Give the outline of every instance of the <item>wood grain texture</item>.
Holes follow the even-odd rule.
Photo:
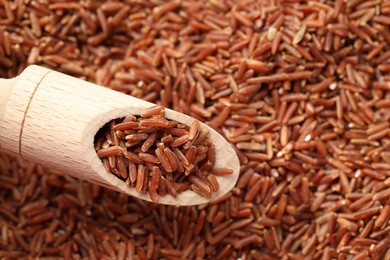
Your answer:
[[[8,97],[5,101],[3,110],[0,114],[4,114],[1,119],[0,130],[1,135],[0,136],[1,149],[6,152],[15,155],[20,155],[20,141],[24,118],[31,99],[37,87],[42,79],[50,70],[42,67],[34,66],[30,66],[22,73],[27,76],[16,78],[14,87],[10,85],[4,86],[8,88]]]
[[[1,79],[0,77],[0,137],[1,139],[3,129],[2,125],[4,121],[5,107],[6,109],[7,102],[10,96],[13,89],[14,83],[15,85],[16,78],[10,79]],[[2,140],[0,140],[0,149],[1,151]]]
[[[31,66],[19,76],[10,99],[4,111],[4,131],[0,140],[6,144],[0,148],[8,152],[18,153],[25,159],[39,163],[47,167],[124,193],[150,201],[148,194],[139,193],[124,182],[105,170],[94,149],[94,137],[98,130],[110,120],[132,114],[138,114],[146,108],[154,105],[154,104],[60,73],[35,66]],[[216,148],[216,167],[225,167],[233,169],[234,173],[228,176],[216,176],[220,186],[219,192],[213,194],[212,199],[218,198],[233,188],[239,175],[239,164],[237,156],[231,146],[222,136],[212,129],[201,123],[201,129],[209,128],[210,137]],[[177,205],[192,205],[210,202],[192,191],[185,191],[175,198],[168,195],[160,198],[157,203]],[[193,118],[166,108],[166,117],[186,124],[191,125]],[[16,107],[17,113],[10,114]]]

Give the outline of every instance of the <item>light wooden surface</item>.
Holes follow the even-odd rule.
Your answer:
[[[150,201],[148,194],[140,193],[110,173],[106,172],[94,149],[94,136],[100,128],[112,119],[122,117],[131,114],[138,114],[146,108],[155,105],[150,103],[70,76],[33,65],[29,67],[16,79],[6,80],[0,80],[0,149],[9,153],[20,156],[25,159],[62,172],[138,198]],[[222,177],[216,176],[220,186],[220,190],[212,196],[212,200],[223,195],[234,187],[239,175],[239,162],[236,154],[231,146],[222,136],[201,122],[201,129],[209,128],[210,137],[216,148],[216,167],[226,167],[234,170],[233,174]],[[195,205],[209,202],[209,200],[198,195],[191,191],[186,191],[174,198],[169,195],[158,198],[158,203],[174,205]],[[189,125],[193,122],[193,118],[166,108],[166,117]]]

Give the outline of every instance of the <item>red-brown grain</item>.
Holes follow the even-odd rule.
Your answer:
[[[57,173],[52,173],[41,167],[4,154],[0,155],[0,258],[20,259],[27,258],[103,259],[107,258],[144,259],[177,258],[196,259],[333,259],[386,259],[390,257],[388,207],[390,180],[388,173],[390,160],[388,127],[390,102],[389,50],[390,34],[388,29],[390,6],[386,1],[269,1],[134,1],[130,4],[120,1],[49,1],[44,3],[37,1],[0,1],[0,76],[6,78],[17,76],[29,63],[43,65],[182,112],[216,128],[235,147],[241,163],[241,175],[238,183],[232,191],[209,205],[179,208],[152,205]],[[110,139],[110,145],[122,145],[116,141],[143,128],[149,139],[128,143],[123,147],[129,173],[126,181],[134,186],[137,178],[136,164],[145,163],[137,154],[149,152],[152,124],[176,128],[168,120],[148,120],[141,127],[139,122],[121,125],[114,129],[118,136]],[[167,135],[158,140],[173,169],[176,161],[178,171],[183,173],[190,168],[185,152],[167,152],[167,148],[174,138],[189,134],[188,128],[185,133]],[[112,166],[121,177],[123,163],[112,155],[101,159],[108,172]],[[259,193],[249,203],[244,200],[260,175],[262,179]],[[161,189],[168,193],[173,192],[167,177],[162,176]],[[53,217],[37,225],[29,225],[29,220],[39,221],[49,216],[46,212],[53,212]],[[128,223],[116,221],[129,214],[139,215]],[[270,153],[268,140],[272,140],[273,158],[268,160]],[[173,184],[177,191],[190,184]],[[21,212],[21,208],[39,202],[31,209]],[[202,164],[202,170],[210,169],[211,161]],[[148,175],[143,184],[149,186],[153,177]],[[149,191],[149,197],[157,199],[159,194]],[[123,123],[136,121],[135,117],[129,116]],[[148,174],[157,164],[148,163]],[[206,151],[202,149],[197,150],[197,157]],[[282,211],[286,196],[288,205]],[[97,146],[104,144],[104,136]]]

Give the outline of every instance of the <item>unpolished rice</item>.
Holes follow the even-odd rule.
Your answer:
[[[198,120],[194,120],[190,127],[174,121],[169,121],[164,118],[165,111],[163,106],[159,105],[148,108],[141,112],[139,116],[135,115],[129,116],[124,119],[115,119],[109,122],[95,135],[95,147],[97,154],[103,161],[108,158],[114,162],[110,164],[108,171],[115,175],[140,192],[148,193],[152,201],[157,201],[159,196],[165,195],[162,185],[167,185],[168,193],[175,196],[189,188],[200,195],[210,198],[212,193],[218,191],[219,187],[217,180],[212,174],[222,176],[232,174],[232,170],[225,168],[213,168],[215,161],[213,145],[209,139],[201,137]],[[180,136],[172,138],[171,134]],[[207,169],[203,166],[207,164]],[[198,149],[201,153],[197,154]],[[175,153],[170,150],[174,149]]]
[[[388,24],[390,5],[388,1],[338,0],[310,1],[225,1],[207,0],[161,1],[62,1],[49,0],[45,1],[0,1],[0,78],[16,77],[28,64],[38,64],[67,73],[110,88],[187,114],[214,127],[231,142],[241,162],[241,176],[237,185],[232,191],[208,205],[178,208],[151,204],[49,171],[40,166],[4,154],[0,155],[0,258],[21,259],[27,258],[102,259],[146,259],[177,258],[196,259],[349,259],[356,258],[389,259],[390,255],[388,202],[390,197],[390,138],[386,128],[390,119],[390,35]],[[185,154],[174,148],[163,153],[181,161],[178,168],[188,162]],[[136,163],[129,161],[129,184],[135,185],[137,174]],[[190,132],[180,131],[160,140],[165,143]],[[118,162],[110,157],[102,159],[107,170]],[[161,192],[169,193],[165,178],[160,178]],[[143,160],[128,151],[124,156],[138,162]],[[28,222],[35,217],[45,221],[35,224]],[[247,196],[254,185],[261,190]],[[166,125],[166,120],[159,120],[160,125]],[[139,144],[129,142],[128,147]]]

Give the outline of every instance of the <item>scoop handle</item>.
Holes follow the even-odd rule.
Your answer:
[[[0,79],[0,150],[11,154],[21,156],[21,147],[20,142],[27,111],[33,96],[39,84],[46,74],[50,72],[48,69],[36,66],[27,67],[20,76],[12,79]]]
[[[0,138],[1,150],[6,152],[43,165],[54,170],[65,172],[75,177],[97,183],[115,190],[116,178],[106,176],[103,166],[94,149],[94,136],[100,128],[112,119],[122,117],[130,113],[136,113],[153,104],[144,101],[83,80],[38,66],[32,65],[27,68],[15,79],[2,82],[0,121]]]
[[[5,110],[7,103],[8,100],[11,94],[16,78],[8,79],[4,79],[0,78],[0,139],[2,135],[2,127],[4,119],[5,114]],[[0,152],[2,149],[2,143],[0,140]]]

